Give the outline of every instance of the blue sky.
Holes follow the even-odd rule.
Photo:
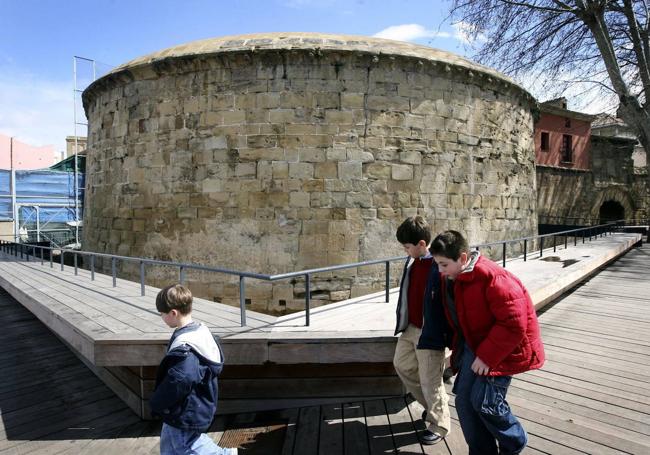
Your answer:
[[[100,73],[136,57],[172,46],[200,39],[236,34],[282,31],[295,31],[375,35],[428,45],[461,54],[465,54],[462,30],[447,19],[450,1],[440,0],[187,0],[182,1],[162,0],[0,0],[0,132],[34,145],[55,145],[57,150],[63,150],[65,135],[73,135],[73,55],[95,59]],[[90,66],[79,64],[79,80],[90,76]]]

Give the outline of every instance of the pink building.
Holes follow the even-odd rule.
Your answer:
[[[57,162],[54,146],[50,146],[35,147],[15,139],[13,141],[13,147],[11,144],[11,138],[0,133],[0,169],[11,169],[13,160],[13,168],[22,170],[46,168]]]
[[[540,117],[535,126],[534,134],[536,161],[537,165],[584,170],[590,170],[590,145],[591,123],[595,116],[572,111],[566,109],[566,99],[562,98],[540,104]]]

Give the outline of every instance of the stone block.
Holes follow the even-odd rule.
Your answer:
[[[393,96],[379,96],[369,95],[367,98],[367,108],[371,110],[386,111],[390,110],[399,111],[408,111],[409,107],[409,100],[407,97]]]
[[[351,292],[350,290],[343,290],[341,291],[330,291],[329,295],[329,299],[334,302],[346,300],[350,298]]]
[[[245,177],[254,178],[256,175],[256,163],[252,162],[248,163],[240,163],[235,166],[235,176],[241,178],[247,178]]]
[[[275,284],[272,289],[272,297],[274,301],[285,300],[285,303],[293,300],[294,298],[293,286],[289,284]]]
[[[193,219],[197,218],[198,214],[198,211],[196,207],[179,207],[177,210],[177,217],[182,219],[184,218]]]
[[[320,162],[315,164],[314,173],[314,178],[325,179],[336,179],[338,175],[338,163],[331,161],[324,162]]]
[[[399,160],[404,163],[417,165],[421,164],[422,160],[422,154],[417,151],[407,151],[399,153]]]
[[[362,163],[353,161],[347,161],[343,162],[338,162],[338,178],[342,180],[357,179],[362,178]]]
[[[306,192],[317,192],[322,193],[324,190],[324,182],[321,178],[317,180],[307,180],[302,183],[301,189]]]
[[[278,146],[278,137],[274,135],[250,135],[246,137],[247,146],[251,148],[270,148]]]
[[[289,177],[296,179],[309,179],[313,178],[314,174],[314,165],[310,163],[289,163]]]
[[[294,109],[274,109],[269,111],[269,121],[272,123],[291,123],[296,120],[295,113]],[[292,135],[297,133],[293,132]]]
[[[410,165],[402,165],[393,164],[391,167],[391,178],[394,180],[413,180],[413,167]]]
[[[327,151],[323,149],[319,148],[305,148],[298,150],[299,161],[304,162],[318,163],[325,162],[327,158]]]
[[[358,161],[362,163],[370,163],[375,161],[374,155],[370,152],[365,151],[360,149],[352,148],[353,149],[348,149],[347,154],[347,159],[350,161]]]
[[[384,162],[375,162],[363,166],[363,172],[366,178],[373,179],[389,179],[391,176],[391,164]]]
[[[396,218],[398,214],[397,210],[396,210],[392,208],[378,208],[377,211],[377,218],[380,219],[394,219]]]
[[[345,92],[341,94],[341,108],[346,109],[354,109],[356,108],[360,109],[364,108],[364,99],[365,95],[362,93],[345,93]]]
[[[306,192],[291,192],[289,195],[289,205],[292,207],[310,207],[310,194]]]
[[[372,207],[372,195],[368,193],[351,192],[346,194],[346,207],[360,207],[367,208]]]
[[[284,179],[288,178],[289,174],[289,163],[281,161],[272,161],[272,177],[275,179]]]
[[[326,122],[333,124],[337,124],[348,125],[353,124],[353,115],[351,111],[327,110],[325,118]]]

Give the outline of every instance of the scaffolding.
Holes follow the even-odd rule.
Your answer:
[[[74,173],[70,170],[61,172],[62,163],[58,163],[48,169],[25,170],[7,169],[0,169],[0,222],[11,224],[11,234],[4,234],[1,239],[25,243],[48,241],[55,246],[65,246],[72,247],[77,245],[75,228],[76,222],[75,207],[81,214],[83,207],[83,191],[74,192]],[[85,174],[79,171],[77,178],[78,184],[83,185]]]
[[[68,157],[48,169],[24,170],[14,170],[11,157],[11,169],[0,171],[0,238],[17,242],[35,242],[48,241],[57,246],[80,248],[80,233],[82,221],[85,173],[85,156],[79,154],[81,148],[85,148],[81,140],[87,140],[88,125],[81,101],[81,94],[97,77],[111,69],[110,65],[99,63],[92,59],[78,56],[73,56],[73,151],[68,150]],[[11,138],[9,154],[13,154],[13,139]]]
[[[83,119],[86,121],[80,121],[78,114],[78,105],[81,100],[81,95],[83,91],[89,84],[82,84],[83,79],[79,78],[79,68],[80,64],[90,65],[91,73],[91,78],[90,83],[96,80],[97,74],[97,65],[95,60],[78,56],[73,56],[73,78],[74,82],[73,91],[73,113],[74,123],[73,127],[74,135],[74,148],[73,152],[74,156],[74,205],[75,222],[74,226],[75,230],[75,244],[80,246],[79,231],[80,222],[81,224],[79,205],[79,194],[81,194],[79,186],[79,173],[78,169],[79,165],[78,159],[79,151],[78,132],[77,128],[81,126],[85,127],[85,136],[87,139],[88,133],[88,123],[84,113]]]

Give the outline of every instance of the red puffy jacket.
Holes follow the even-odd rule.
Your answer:
[[[475,354],[490,367],[489,376],[511,375],[539,368],[544,364],[545,356],[537,316],[529,294],[518,278],[489,259],[479,256],[454,280],[454,301],[460,327],[466,343]],[[456,327],[451,315],[445,287],[449,281],[442,280],[445,311],[452,327]],[[459,340],[457,331],[454,335],[454,347]],[[452,352],[452,365],[456,365],[454,354]]]

